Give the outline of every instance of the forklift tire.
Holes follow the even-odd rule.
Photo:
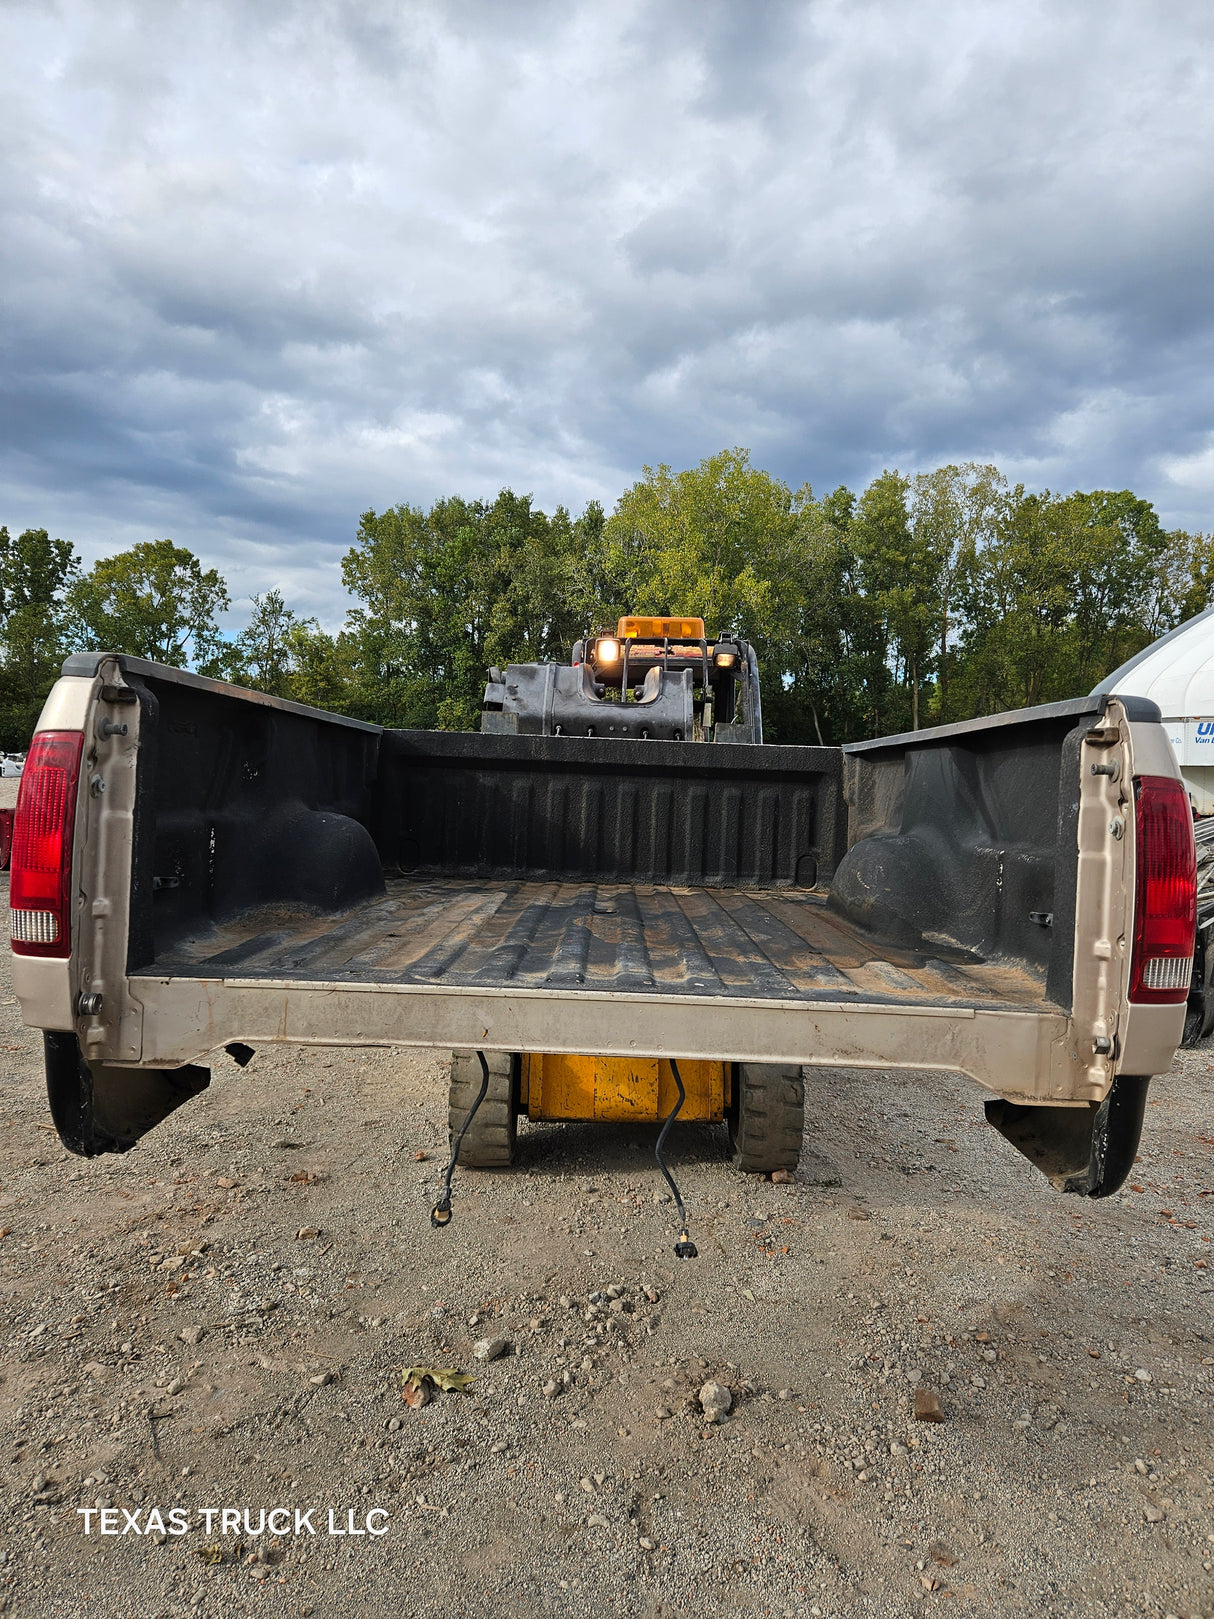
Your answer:
[[[795,1170],[800,1158],[804,1117],[804,1085],[802,1069],[797,1065],[774,1065],[743,1063],[733,1065],[731,1101],[727,1116],[735,1166],[746,1173],[769,1173],[777,1169]]]
[[[519,1054],[495,1052],[485,1054],[489,1070],[488,1090],[460,1146],[458,1162],[461,1166],[480,1168],[508,1167],[512,1163],[516,1138],[516,1122],[521,1062]],[[451,1061],[449,1092],[449,1141],[454,1142],[480,1092],[483,1076],[476,1051],[453,1051]]]

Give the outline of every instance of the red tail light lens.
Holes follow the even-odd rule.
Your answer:
[[[71,950],[70,905],[73,832],[83,733],[74,731],[40,732],[33,739],[22,775],[14,824],[10,884],[12,950],[20,955],[67,958]]]
[[[1191,811],[1183,784],[1174,778],[1146,776],[1135,779],[1136,851],[1137,869],[1133,947],[1130,977],[1130,1000],[1137,1003],[1174,1004],[1186,1002],[1191,978],[1196,916],[1196,854]]]

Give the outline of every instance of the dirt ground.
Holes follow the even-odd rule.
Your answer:
[[[242,1071],[220,1053],[211,1086],[127,1156],[82,1162],[62,1150],[45,1110],[39,1035],[21,1027],[5,951],[0,962],[0,1053],[5,1094],[0,1145],[0,1399],[5,1505],[0,1535],[0,1612],[33,1615],[543,1615],[1214,1615],[1214,1270],[1214,1054],[1186,1052],[1154,1086],[1133,1185],[1106,1203],[1060,1197],[984,1123],[976,1088],[954,1076],[814,1072],[808,1086],[806,1154],[794,1185],[742,1177],[729,1166],[723,1130],[686,1126],[673,1153],[700,1258],[681,1263],[646,1129],[522,1125],[514,1171],[456,1174],[454,1225],[435,1232],[428,1219],[446,1154],[445,1065],[435,1053],[264,1050]],[[401,1369],[417,1364],[474,1371],[476,1384],[413,1409],[401,1399]],[[711,1380],[729,1388],[733,1410],[717,1425],[704,1421],[697,1394]],[[915,1388],[938,1394],[944,1422],[913,1420]],[[507,1339],[501,1359],[477,1360],[476,1341]],[[282,1508],[278,1534],[257,1533],[260,1513]]]

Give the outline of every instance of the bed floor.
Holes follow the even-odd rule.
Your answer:
[[[526,989],[578,989],[784,1000],[1041,1008],[1045,1000],[1042,982],[1016,963],[980,962],[943,943],[923,954],[875,943],[828,909],[821,891],[676,888],[637,885],[393,878],[384,895],[338,917],[264,911],[249,914],[167,951],[143,975]]]

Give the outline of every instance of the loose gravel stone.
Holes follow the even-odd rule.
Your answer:
[[[495,1361],[506,1355],[511,1347],[510,1340],[502,1335],[477,1341],[474,1346],[473,1353],[476,1359],[485,1362]]]
[[[939,1396],[934,1390],[924,1387],[917,1387],[914,1392],[913,1405],[913,1414],[916,1421],[936,1424],[944,1423],[946,1418]]]
[[[714,1381],[708,1381],[703,1384],[698,1393],[698,1399],[702,1410],[710,1422],[720,1421],[732,1410],[733,1398],[729,1389],[721,1383]]]

